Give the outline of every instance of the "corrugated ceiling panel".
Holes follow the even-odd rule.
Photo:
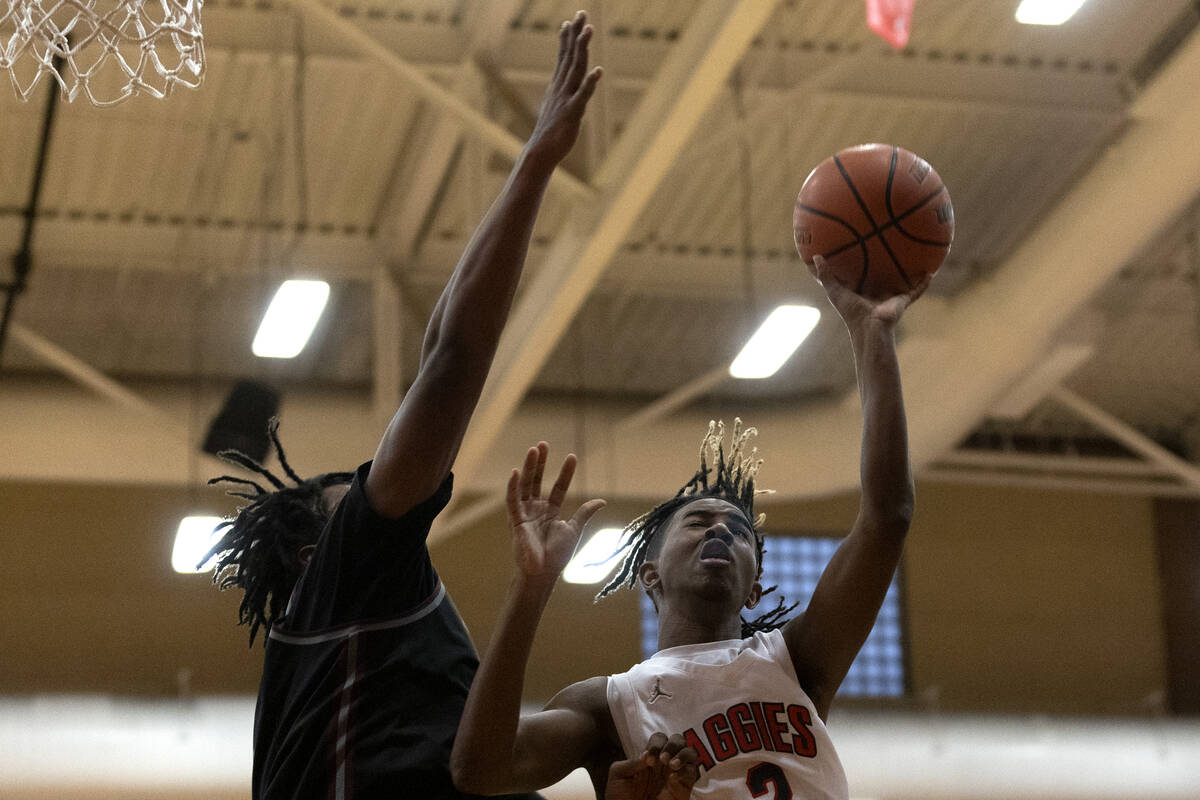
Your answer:
[[[582,310],[540,374],[536,386],[541,391],[573,393],[583,391],[606,395],[619,394],[649,398],[668,393],[730,362],[740,346],[772,304],[749,302],[735,282],[724,297],[666,299],[642,296],[594,295]],[[729,381],[714,391],[716,395],[749,399],[771,397],[801,397],[839,391],[854,381],[854,366],[843,324],[824,306],[822,322],[794,357],[771,379],[760,381]],[[662,313],[668,301],[672,313]]]
[[[1165,23],[1184,10],[1189,0],[1151,0],[1134,4],[1121,0],[1091,0],[1065,25],[1055,27],[1023,25],[1015,21],[1016,0],[923,0],[915,4],[910,47],[921,51],[941,51],[947,58],[964,51],[973,59],[986,52],[999,61],[1012,54],[1025,61],[1034,56],[1050,61],[1063,56],[1075,68],[1089,61],[1095,70],[1111,62],[1126,68],[1157,36]],[[767,28],[771,36],[802,40],[855,42],[888,47],[866,27],[864,5],[833,0],[786,0]]]
[[[372,222],[399,159],[418,106],[416,98],[370,62],[313,58],[306,75],[304,119],[307,135],[308,190],[310,214],[314,222],[365,228]]]
[[[648,36],[652,31],[661,37],[670,31],[678,31],[685,27],[689,18],[699,4],[696,0],[681,0],[669,3],[659,2],[648,3],[637,0],[609,0],[595,10],[595,16],[603,19],[606,32],[611,34],[615,29],[623,29],[633,36]],[[571,0],[530,0],[520,19],[524,25],[545,24],[555,30],[562,20],[571,19],[579,8],[592,9]]]
[[[1187,0],[1093,0],[1070,26],[1034,30],[1011,21],[1014,1],[920,0],[911,55],[880,55],[888,48],[865,28],[861,2],[786,0],[743,65],[748,126],[752,136],[749,209],[744,205],[735,112],[728,94],[718,100],[646,209],[618,258],[621,280],[590,299],[538,379],[540,389],[654,396],[672,390],[727,360],[751,326],[741,255],[744,219],[749,215],[758,305],[785,291],[820,297],[792,258],[788,221],[795,192],[814,164],[841,147],[871,140],[894,141],[931,159],[951,188],[958,212],[958,287],[1002,258],[1116,131],[1123,107],[1117,74],[1140,56]],[[111,109],[63,105],[43,201],[74,234],[62,237],[78,250],[92,246],[91,272],[37,264],[34,285],[18,305],[18,319],[114,374],[186,376],[199,351],[205,375],[364,384],[370,379],[370,285],[335,283],[335,298],[309,352],[294,362],[264,363],[249,354],[249,341],[273,287],[291,266],[285,236],[270,246],[247,222],[295,224],[303,217],[296,155],[295,56],[243,48],[236,53],[213,44],[205,87],[161,101],[142,99]],[[304,75],[308,222],[344,237],[369,225],[393,175],[404,176],[418,154],[404,150],[419,105],[399,80],[350,50],[339,51],[323,36],[319,52],[345,55],[310,57]],[[1085,394],[1113,411],[1154,422],[1186,413],[1199,352],[1186,310],[1161,305],[1184,302],[1179,282],[1142,296],[1123,285],[1128,311],[1116,316],[1101,353],[1077,377]],[[698,4],[611,0],[600,10],[611,75],[624,77],[623,89],[609,92],[608,124],[615,129],[636,107],[638,86],[652,77]],[[389,0],[342,15],[364,25],[384,14],[375,32],[404,57],[454,63],[463,20],[475,3]],[[431,274],[448,273],[472,228],[503,183],[506,166],[491,162],[484,171],[459,165],[432,228],[437,261],[422,265]],[[723,389],[745,397],[798,396],[847,388],[854,378],[840,323],[830,317],[805,346],[803,358],[773,382]],[[14,208],[26,197],[41,110],[0,95],[0,208],[8,207],[1,230],[15,244]],[[522,7],[505,65],[546,72],[555,28],[577,8],[563,0],[533,0]],[[173,243],[184,226],[172,220],[205,219],[227,239],[221,258],[242,260],[260,276],[201,278],[195,275],[93,268],[98,264],[204,265],[206,254],[196,242]],[[555,236],[571,207],[551,191],[534,234],[543,243]],[[405,315],[405,352],[419,347],[425,286],[417,307]],[[221,5],[231,22],[243,16],[261,26],[266,12]],[[525,76],[531,106],[541,94]],[[708,276],[699,290],[690,279],[700,270]]]

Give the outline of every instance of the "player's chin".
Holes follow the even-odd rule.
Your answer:
[[[740,582],[735,572],[731,570],[721,570],[705,569],[697,578],[694,585],[695,594],[701,599],[710,603],[716,602],[724,604],[734,605],[738,604],[737,598],[741,597]]]

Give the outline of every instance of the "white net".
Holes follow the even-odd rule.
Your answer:
[[[94,105],[109,106],[141,93],[162,99],[179,85],[196,89],[203,79],[205,61],[200,17],[203,0],[0,0],[0,69],[8,72],[17,95],[26,101],[44,76],[52,75],[70,101],[83,93]]]

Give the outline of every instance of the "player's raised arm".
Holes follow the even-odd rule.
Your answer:
[[[548,87],[534,129],[503,190],[475,232],[435,306],[425,334],[418,374],[379,444],[365,487],[371,505],[384,516],[397,517],[434,492],[449,473],[488,373],[521,274],[534,222],[551,174],[576,142],[584,110],[601,74],[599,67],[588,71],[588,45],[593,31],[582,11],[572,21],[563,23],[556,69]]]
[[[787,624],[783,630],[800,681],[823,719],[827,716],[831,701],[872,627],[897,566],[914,508],[914,488],[909,466],[906,423],[893,331],[904,310],[928,287],[928,277],[910,292],[879,301],[869,300],[847,289],[831,275],[818,255],[816,271],[832,303],[842,317],[851,335],[864,418],[862,440],[860,509],[851,532],[841,544],[818,583],[807,611]]]
[[[562,690],[542,712],[521,717],[520,704],[526,667],[537,626],[560,573],[572,555],[586,523],[604,503],[600,499],[585,502],[568,521],[558,516],[576,466],[575,455],[568,455],[548,496],[540,490],[549,447],[543,442],[528,451],[522,470],[514,470],[508,484],[507,503],[517,569],[496,629],[471,687],[451,756],[451,770],[456,786],[465,793],[490,794],[535,790],[550,785],[587,762],[600,740],[601,721],[597,718],[606,712],[605,678],[593,678]]]

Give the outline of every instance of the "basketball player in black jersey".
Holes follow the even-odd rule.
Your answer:
[[[575,143],[585,109],[602,73],[588,67],[588,44],[593,32],[582,11],[562,26],[557,64],[532,133],[503,190],[479,226],[435,306],[425,334],[418,373],[370,460],[352,473],[332,473],[302,481],[286,462],[273,424],[271,435],[290,486],[244,455],[229,453],[230,460],[261,475],[271,486],[228,476],[216,480],[236,483],[250,504],[239,511],[210,555],[217,556],[216,581],[245,590],[239,619],[250,626],[250,643],[261,626],[267,643],[255,719],[252,796],[258,800],[342,800],[374,798],[460,798],[447,770],[452,741],[478,661],[471,642],[430,561],[425,539],[434,519],[451,497],[451,468],[488,373],[520,277],[533,225],[550,176]]]

